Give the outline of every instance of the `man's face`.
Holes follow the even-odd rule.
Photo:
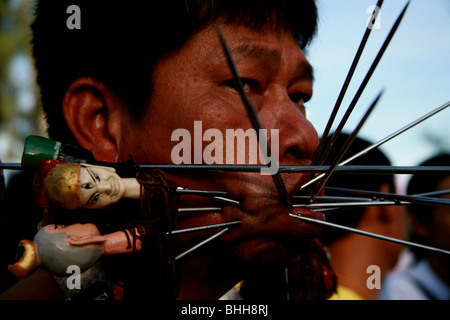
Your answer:
[[[236,88],[215,28],[211,26],[197,33],[179,50],[159,61],[153,76],[152,96],[142,125],[129,126],[122,159],[127,159],[131,153],[136,163],[174,164],[171,158],[172,150],[180,141],[170,141],[174,130],[182,128],[190,131],[194,151],[194,121],[202,121],[203,132],[210,128],[220,130],[225,138],[227,129],[250,129],[252,125]],[[309,165],[311,156],[318,144],[318,137],[311,123],[306,120],[303,102],[312,95],[312,72],[309,64],[294,38],[289,32],[275,31],[270,28],[261,33],[243,26],[219,24],[222,32],[229,46],[248,95],[257,110],[264,126],[270,134],[272,129],[279,129],[279,160],[281,165]],[[181,186],[195,189],[228,191],[230,198],[240,201],[240,206],[225,205],[219,212],[179,214],[177,222],[181,228],[240,220],[242,225],[232,229],[221,239],[231,245],[233,255],[243,261],[279,259],[286,256],[292,246],[299,240],[315,235],[319,228],[289,217],[288,213],[293,212],[317,217],[316,213],[303,209],[288,209],[281,204],[271,176],[254,173],[223,173],[190,172],[183,174],[175,174],[170,177]],[[310,178],[308,174],[281,174],[290,196]],[[211,206],[211,200],[183,196],[179,207]],[[180,240],[180,245],[185,248],[205,238],[205,234],[193,234]],[[202,147],[206,147],[210,142],[205,140]],[[224,147],[224,158],[227,151]]]

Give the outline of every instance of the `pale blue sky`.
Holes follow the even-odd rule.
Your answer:
[[[365,111],[381,89],[385,89],[384,95],[361,131],[360,136],[376,142],[425,114],[450,100],[450,0],[412,0],[402,22],[359,101],[345,129],[349,131],[353,130]],[[320,134],[322,133],[363,35],[370,15],[367,11],[368,6],[376,4],[377,0],[319,0],[319,32],[308,52],[308,57],[315,69],[314,98],[307,104],[310,119]],[[383,145],[382,149],[391,159],[394,165],[408,166],[417,164],[433,154],[435,150],[422,136],[428,131],[444,139],[448,151],[450,149],[450,107],[445,110]],[[339,121],[354,95],[394,22],[406,3],[406,0],[385,0],[381,10],[381,29],[373,29],[360,63],[341,107],[342,111],[335,121]]]

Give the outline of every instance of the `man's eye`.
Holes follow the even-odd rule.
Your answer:
[[[305,103],[310,100],[311,97],[305,93],[299,92],[297,93],[296,93],[289,95],[289,98],[295,103],[299,105],[301,105],[304,103]]]
[[[254,89],[258,87],[258,82],[255,80],[247,78],[240,78],[240,81],[246,93],[247,93]],[[225,83],[225,85],[235,90],[239,91],[239,83],[237,79],[233,78],[234,79],[227,80]]]

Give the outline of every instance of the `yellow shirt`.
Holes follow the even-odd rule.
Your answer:
[[[328,300],[364,300],[363,298],[354,291],[347,287],[340,285],[338,285],[337,290],[337,292],[332,295]]]

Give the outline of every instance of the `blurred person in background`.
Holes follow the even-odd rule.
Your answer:
[[[417,262],[405,269],[387,276],[382,286],[380,298],[388,300],[450,300],[450,257],[442,253],[413,249]],[[407,205],[412,224],[412,237],[415,242],[446,250],[450,250],[450,209],[446,207],[419,205]],[[412,176],[407,189],[408,195],[416,195],[436,191],[450,190],[450,176],[439,174],[417,174]],[[450,154],[440,154],[429,159],[422,163],[421,166],[448,166],[450,162]],[[445,199],[450,199],[450,193],[435,196]]]
[[[331,263],[338,277],[338,285],[337,292],[329,299],[334,300],[373,300],[378,298],[380,290],[378,285],[368,285],[371,276],[375,277],[380,276],[380,281],[397,263],[402,246],[389,242],[364,236],[326,226],[320,238],[328,248],[331,256]],[[403,206],[367,206],[346,208],[336,211],[325,212],[327,221],[370,232],[404,240],[406,229],[406,213]],[[342,193],[334,190],[327,190],[327,187],[341,188],[393,193],[397,192],[393,175],[355,174],[342,174],[334,173],[330,178],[325,186],[325,196],[346,196]],[[350,163],[352,165],[378,165],[387,166],[391,165],[389,159],[378,149],[374,149]],[[338,137],[324,163],[329,165],[336,156],[347,139],[348,135],[341,133]],[[344,160],[364,149],[372,144],[367,141],[357,137],[344,156]]]

